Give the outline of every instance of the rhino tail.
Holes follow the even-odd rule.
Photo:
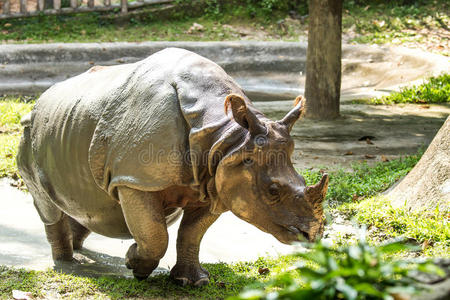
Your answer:
[[[26,127],[30,127],[31,125],[31,112],[27,114],[21,118],[20,123],[22,126]]]

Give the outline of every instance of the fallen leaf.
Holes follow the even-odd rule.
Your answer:
[[[4,27],[8,28],[6,27],[10,27],[13,25],[10,23],[6,23],[5,22]]]
[[[424,250],[428,248],[433,245],[433,242],[430,240],[424,240],[424,242],[422,244],[422,250]]]
[[[353,152],[352,151],[348,151],[343,155],[353,155]]]
[[[423,109],[429,109],[430,107],[430,105],[420,105],[419,107]]]
[[[385,155],[381,155],[381,161],[384,162],[388,162],[389,160]]]
[[[393,300],[409,300],[411,299],[409,295],[406,294],[394,293],[389,294],[395,299]]]
[[[13,299],[20,300],[27,300],[34,299],[31,292],[26,292],[18,290],[13,290],[12,293]]]
[[[261,267],[258,269],[258,273],[261,275],[265,275],[269,273],[270,273],[270,272],[269,268],[263,267],[265,268]]]
[[[352,198],[353,201],[357,201],[359,198],[360,197],[356,194],[354,194]]]
[[[194,24],[188,29],[187,33],[190,34],[194,33],[195,32],[199,32],[204,31],[204,26],[200,24],[196,23],[192,23]]]
[[[312,159],[318,159],[320,157],[317,156]]]
[[[94,65],[96,63],[93,61],[89,61],[90,66],[91,65]]]
[[[373,144],[373,143],[370,138],[367,138],[366,141],[367,144]]]
[[[364,157],[368,159],[373,159],[377,156],[374,155],[366,154]]]

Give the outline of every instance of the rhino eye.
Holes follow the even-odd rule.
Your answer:
[[[280,188],[278,184],[274,183],[272,183],[269,187],[269,191],[270,195],[274,196],[278,196],[279,194]]]
[[[245,158],[243,161],[244,165],[250,166],[253,165],[254,162],[253,159],[249,158]]]

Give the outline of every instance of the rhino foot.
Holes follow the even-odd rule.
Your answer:
[[[191,285],[198,287],[206,285],[209,283],[209,272],[204,269],[200,264],[188,265],[181,264],[177,263],[171,271],[170,274],[171,278],[175,281],[175,283],[182,286]]]
[[[134,277],[139,280],[144,280],[151,274],[154,269],[158,266],[159,260],[155,260],[146,258],[139,257],[137,253],[137,244],[135,243],[131,245],[126,255],[126,259],[125,264],[128,269],[132,269]]]

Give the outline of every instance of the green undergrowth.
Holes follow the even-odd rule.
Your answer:
[[[431,103],[446,103],[450,102],[450,74],[449,73],[438,76],[429,78],[421,84],[403,88],[398,92],[391,93],[390,95],[379,98],[374,98],[369,100],[369,104],[383,104],[406,103],[424,104]]]
[[[322,242],[307,245],[309,252],[299,252],[295,254],[299,259],[290,272],[286,272],[274,277],[271,281],[250,286],[237,296],[228,300],[256,300],[297,299],[302,300],[313,299],[328,300],[343,299],[354,300],[377,299],[391,300],[398,299],[409,299],[410,294],[419,293],[423,289],[419,285],[415,276],[417,272],[430,273],[440,276],[445,276],[445,272],[431,262],[411,262],[389,259],[390,254],[416,248],[399,241],[395,241],[376,247],[369,245],[363,235],[356,244],[338,247]],[[311,261],[312,265],[304,264]],[[296,279],[299,274],[300,280]]]
[[[343,27],[358,34],[353,40],[362,43],[380,43],[392,42],[398,44],[411,41],[418,42],[428,41],[428,35],[445,33],[448,29],[449,20],[449,11],[450,7],[447,1],[388,1],[358,1],[344,1],[344,12],[348,15],[343,20]],[[440,38],[433,41],[439,45]],[[441,46],[445,47],[445,37]]]
[[[10,176],[15,177],[17,176],[17,168],[15,159],[22,131],[20,123],[20,119],[29,112],[30,112],[34,104],[34,98],[24,97],[18,97],[8,96],[6,97],[0,97],[0,177]]]
[[[422,246],[422,255],[429,256],[437,256],[450,257],[450,225],[449,220],[450,210],[445,210],[437,208],[433,211],[410,211],[404,207],[392,207],[388,198],[384,196],[369,197],[360,202],[349,203],[342,205],[339,209],[343,212],[353,216],[358,223],[367,225],[371,229],[373,241],[378,241],[401,236],[413,240]]]
[[[32,271],[21,269],[16,269],[0,266],[0,299],[10,299],[12,295],[12,290],[20,290],[30,292],[36,297],[48,297],[56,294],[61,298],[82,299],[90,298],[99,299],[121,299],[125,298],[166,299],[221,299],[238,294],[245,286],[257,282],[261,283],[269,280],[271,275],[275,275],[285,271],[297,260],[293,257],[286,256],[278,258],[261,258],[252,262],[241,262],[233,264],[220,263],[203,265],[211,274],[209,285],[199,288],[189,287],[181,287],[174,284],[167,275],[160,275],[152,277],[144,281],[139,281],[135,279],[115,277],[106,277],[94,278],[62,273],[51,270],[43,271]],[[260,272],[263,268],[266,272]]]
[[[125,17],[117,13],[89,13],[59,16],[39,16],[20,19],[0,20],[0,41],[8,43],[83,42],[146,41],[175,41],[195,41],[258,40],[277,40],[294,41],[305,40],[308,24],[308,9],[306,1],[245,0],[223,1],[215,0],[197,1],[177,0],[178,9],[166,10],[156,12],[145,9],[137,10]],[[448,31],[449,17],[449,6],[447,1],[425,1],[415,0],[386,2],[377,0],[361,1],[344,1],[343,18],[343,31],[345,41],[361,43],[392,43],[397,44],[409,42],[417,43],[418,47],[425,45],[432,50],[448,55],[446,32]],[[201,27],[192,27],[193,23],[201,24]]]
[[[404,176],[411,170],[420,159],[423,152],[422,150],[416,154],[385,162],[379,162],[372,166],[365,163],[356,163],[352,165],[352,171],[347,171],[343,169],[339,169],[330,173],[330,178],[328,192],[326,198],[330,207],[336,207],[342,203],[351,202],[366,197],[372,196],[387,189],[391,185]],[[301,172],[305,179],[308,185],[317,183],[321,177],[321,172],[317,171],[306,170]]]

